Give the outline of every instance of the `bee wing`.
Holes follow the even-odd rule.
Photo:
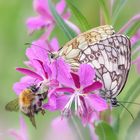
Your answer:
[[[15,111],[15,112],[19,111],[19,107],[18,98],[15,99],[9,102],[5,105],[5,109],[8,111]]]

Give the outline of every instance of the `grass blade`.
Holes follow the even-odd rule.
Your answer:
[[[72,12],[75,16],[77,20],[78,21],[80,26],[83,31],[86,31],[90,29],[90,26],[88,22],[85,17],[76,6],[71,0],[66,0],[68,5]]]
[[[113,23],[114,25],[116,21],[118,17],[118,16],[125,5],[127,1],[128,0],[117,0],[116,2],[118,3],[115,3],[113,9],[114,9],[113,12],[113,17],[112,15],[113,19]]]
[[[138,21],[130,28],[129,29],[126,34],[130,37],[131,37],[137,32],[140,27],[140,21]]]
[[[103,12],[104,16],[104,17],[106,24],[110,24],[110,18],[109,9],[105,0],[98,0],[98,2]]]
[[[65,34],[69,40],[73,39],[76,35],[76,33],[68,26],[57,12],[53,4],[52,4],[51,0],[48,0],[49,7],[54,18],[56,23],[58,26]]]
[[[126,140],[132,140],[136,138],[136,139],[138,138],[139,139],[138,135],[139,136],[139,130],[140,130],[140,121],[139,120],[140,119],[140,111],[134,121],[131,123],[130,127],[128,128],[128,130],[127,130],[127,135],[126,135],[126,138],[125,138]],[[136,137],[137,137],[137,138]]]
[[[140,94],[140,89],[139,85],[140,81],[140,78],[138,78],[130,88],[128,91],[128,93],[126,93],[126,95],[124,99],[122,100],[125,101],[129,101],[133,102]],[[119,110],[121,111],[119,112],[121,117],[123,116],[123,112],[126,110],[123,108]],[[127,108],[131,105],[133,104],[125,104],[126,109]]]

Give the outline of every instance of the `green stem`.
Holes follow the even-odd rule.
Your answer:
[[[84,140],[83,136],[82,135],[81,131],[78,125],[73,116],[71,118],[75,128],[76,129],[79,136],[80,140]]]

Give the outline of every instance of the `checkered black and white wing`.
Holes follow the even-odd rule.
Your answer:
[[[87,63],[92,65],[96,70],[96,79],[102,81],[104,86],[102,90],[104,92],[101,92],[103,97],[110,98],[114,98],[120,93],[124,86],[126,82],[128,74],[130,68],[131,60],[131,54],[130,43],[129,39],[125,36],[123,35],[115,34],[111,36],[106,38],[107,39],[103,39],[92,45],[88,45],[86,49],[80,53],[79,59],[80,63]]]

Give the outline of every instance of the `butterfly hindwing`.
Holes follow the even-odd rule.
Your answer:
[[[80,63],[86,63],[90,64],[96,69],[97,79],[102,81],[104,84],[104,90],[103,88],[106,97],[112,98],[117,96],[118,95],[125,84],[130,67],[131,60],[131,56],[130,43],[129,39],[123,35],[112,35],[112,36],[98,42],[93,45],[89,45],[81,54],[80,57]]]

